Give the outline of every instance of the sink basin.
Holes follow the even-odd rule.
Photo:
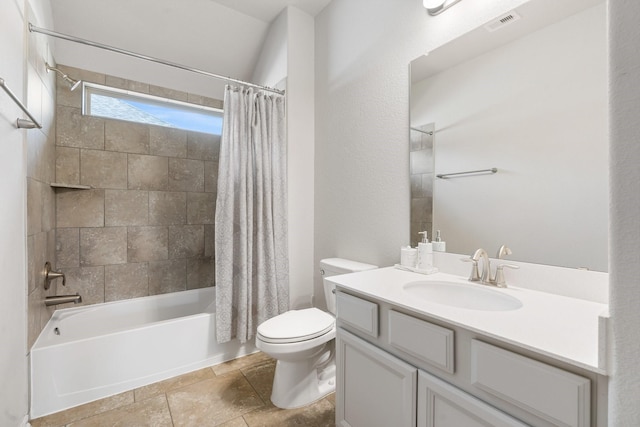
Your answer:
[[[477,284],[462,284],[453,282],[424,280],[406,283],[403,287],[404,291],[415,297],[431,302],[466,309],[486,311],[506,311],[515,310],[522,307],[522,302],[518,299],[512,296],[488,288],[483,285]]]

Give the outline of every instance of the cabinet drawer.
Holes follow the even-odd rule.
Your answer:
[[[390,309],[389,314],[389,345],[405,354],[450,373],[454,373],[454,331]]]
[[[476,340],[471,341],[471,383],[479,388],[558,426],[585,427],[590,426],[590,380],[582,377],[520,355]]]
[[[378,337],[378,305],[374,303],[340,292],[336,292],[337,316],[339,320],[352,327],[373,337]]]

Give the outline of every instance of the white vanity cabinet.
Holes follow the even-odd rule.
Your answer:
[[[407,312],[386,302],[338,290],[337,295],[337,316],[338,328],[336,346],[337,362],[336,425],[340,427],[465,427],[484,426],[507,427],[526,426],[601,427],[602,415],[594,416],[597,398],[594,389],[596,376],[582,375],[531,358],[531,352],[502,348],[499,343],[455,326],[428,320],[428,316]]]
[[[336,386],[341,388],[338,394],[341,404],[336,407],[336,425],[340,427],[358,427],[362,426],[373,427],[377,426],[412,427],[416,426],[416,415],[417,369],[412,366],[344,330],[340,330],[336,341],[337,355],[337,374],[340,380]]]

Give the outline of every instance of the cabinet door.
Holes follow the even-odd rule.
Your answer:
[[[526,425],[463,391],[423,371],[419,371],[418,388],[418,427],[526,427]]]
[[[417,369],[339,327],[337,337],[337,376],[336,399],[336,425],[340,427],[415,427],[416,417],[416,403]]]

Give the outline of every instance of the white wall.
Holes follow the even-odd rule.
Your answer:
[[[25,132],[15,129],[15,121],[17,117],[24,117],[22,113],[4,92],[0,91],[0,195],[0,235],[0,269],[3,273],[0,282],[0,333],[3,342],[0,348],[0,376],[2,383],[0,390],[0,425],[13,426],[20,425],[28,412],[28,364],[26,344],[26,250],[25,246],[26,230],[25,212],[26,202],[26,169]],[[5,2],[0,18],[0,49],[4,58],[0,65],[0,75],[15,94],[22,100],[24,99],[25,75],[24,65],[25,53],[23,16],[24,12],[24,4],[20,1],[9,0]]]
[[[408,170],[409,108],[408,104],[409,90],[408,64],[411,60],[517,6],[524,1],[506,0],[487,2],[464,1],[437,17],[429,17],[419,0],[334,0],[316,17],[316,108],[315,261],[332,255],[380,265],[391,265],[399,260],[399,247],[409,243],[409,181]],[[316,295],[321,289],[320,275],[315,276]]]
[[[0,376],[2,383],[0,390],[0,425],[5,426],[25,425],[28,419],[29,388],[28,377],[28,325],[39,328],[41,320],[39,316],[43,306],[42,298],[35,298],[30,314],[35,317],[27,321],[28,288],[27,273],[27,175],[30,170],[39,176],[45,173],[37,170],[39,159],[46,157],[47,137],[52,128],[53,118],[53,104],[52,89],[55,79],[45,74],[44,59],[50,60],[49,44],[32,36],[27,37],[27,21],[42,25],[51,24],[51,11],[49,1],[40,1],[33,4],[22,0],[7,0],[4,5],[0,20],[0,50],[3,54],[3,60],[0,64],[0,77],[4,78],[7,85],[42,125],[44,129],[20,130],[15,127],[16,118],[27,118],[4,92],[0,91],[0,191],[0,270],[2,274],[0,285],[0,333],[3,341],[0,347]],[[35,211],[42,209],[40,201],[36,201],[36,206],[30,206]],[[40,277],[34,277],[34,284],[40,284]]]
[[[408,86],[407,65],[410,60],[519,5],[524,1],[462,2],[435,18],[426,17],[419,0],[394,1],[334,0],[316,19],[316,255],[316,260],[333,254],[379,264],[391,264],[397,260],[397,247],[408,242],[408,202],[409,194],[408,163]],[[637,404],[640,387],[640,371],[636,367],[640,351],[640,281],[638,273],[640,262],[640,147],[640,57],[636,54],[640,41],[640,1],[609,1],[610,59],[610,127],[611,131],[610,172],[610,311],[613,321],[613,370],[609,390],[609,425],[613,427],[640,425],[640,409]]]
[[[608,239],[607,49],[605,4],[600,4],[414,84],[411,93],[411,119],[413,128],[428,123],[436,123],[435,174],[498,167],[498,174],[451,179],[436,179],[434,183],[434,229],[442,230],[450,252],[469,255],[478,247],[485,247],[492,255],[505,242],[515,252],[508,258],[535,263],[607,271]]]
[[[638,404],[640,393],[640,370],[637,365],[640,352],[640,276],[637,271],[640,264],[640,164],[640,61],[638,50],[640,43],[640,1],[609,1],[610,71],[610,133],[611,142],[610,161],[611,179],[610,244],[610,310],[613,326],[612,349],[613,355],[612,374],[609,390],[609,426],[640,426],[640,408]]]

